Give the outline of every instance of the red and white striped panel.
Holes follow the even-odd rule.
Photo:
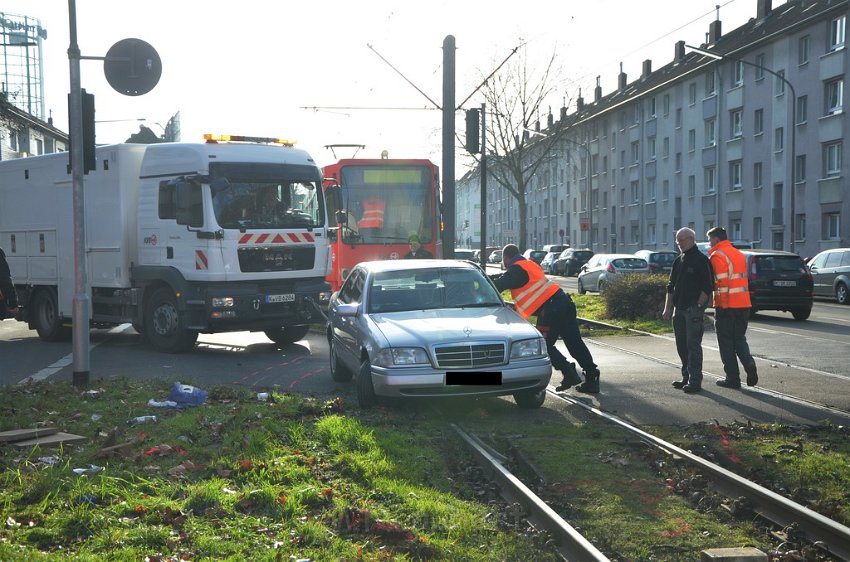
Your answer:
[[[315,242],[314,236],[308,232],[303,233],[263,233],[243,234],[238,241],[239,245],[248,244],[277,244],[300,243],[311,243]]]
[[[195,266],[196,270],[208,270],[208,260],[203,250],[196,250],[195,253],[196,254],[195,259]]]

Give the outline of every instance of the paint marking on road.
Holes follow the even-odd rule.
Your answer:
[[[60,359],[51,365],[24,379],[23,379],[16,384],[23,385],[28,383],[41,381],[46,379],[70,365],[73,360],[73,352]],[[108,332],[109,335],[119,334],[130,328],[131,324],[127,323],[115,327]],[[90,351],[109,339],[104,337],[104,339],[90,346]]]

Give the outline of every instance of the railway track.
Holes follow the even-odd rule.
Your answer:
[[[795,528],[799,537],[803,537],[822,552],[840,560],[850,560],[850,528],[847,527],[701,457],[663,440],[618,417],[563,393],[554,392],[551,388],[547,392],[551,398],[576,406],[601,422],[614,424],[645,444],[677,458],[678,462],[687,464],[711,482],[715,490],[722,495],[737,500],[745,498],[752,510],[781,529]],[[486,473],[497,482],[504,498],[511,503],[518,503],[524,507],[532,523],[550,532],[557,541],[559,551],[566,560],[609,560],[606,556],[592,544],[507,468],[507,458],[484,442],[473,433],[456,425],[455,430],[474,455]]]

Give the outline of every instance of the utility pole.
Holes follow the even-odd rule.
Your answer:
[[[486,271],[487,255],[487,230],[486,223],[487,213],[486,209],[487,197],[486,193],[487,189],[487,165],[486,142],[486,105],[482,102],[480,112],[481,131],[480,136],[481,140],[480,145],[480,172],[481,174],[480,183],[480,263],[482,268]]]
[[[443,258],[454,259],[456,221],[455,216],[456,203],[455,176],[455,55],[456,48],[454,36],[448,34],[443,41],[443,100],[442,109],[443,113],[442,132],[443,151],[442,166],[442,187],[443,201],[442,218],[443,230],[442,234],[443,248]]]

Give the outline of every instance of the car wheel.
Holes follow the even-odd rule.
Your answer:
[[[848,304],[848,290],[847,286],[843,283],[839,283],[836,288],[835,293],[836,299],[839,304]]]
[[[339,358],[336,345],[334,343],[333,338],[330,338],[330,350],[329,348],[331,377],[335,382],[347,382],[351,380],[353,375],[349,369],[345,366]]]
[[[546,393],[546,388],[544,387],[539,389],[523,390],[512,395],[518,407],[525,409],[532,409],[541,407],[545,401]]]
[[[356,390],[358,403],[361,408],[369,408],[376,405],[377,399],[374,388],[371,375],[371,365],[367,357],[361,364],[360,369],[357,375],[356,384]]]
[[[578,293],[582,295],[586,294],[586,290],[581,280],[582,279],[578,279],[577,284],[577,289]]]
[[[303,339],[308,333],[310,326],[308,325],[302,325],[298,326],[293,326],[283,327],[272,330],[265,330],[264,333],[269,339],[276,343],[281,345],[294,343]]]
[[[805,309],[798,309],[792,310],[792,315],[796,321],[803,321],[809,318],[811,313],[810,307]]]
[[[601,295],[605,289],[607,285],[608,284],[600,280],[598,283],[597,288],[598,293]]]
[[[29,313],[33,324],[40,338],[45,341],[61,341],[66,340],[71,336],[71,331],[69,327],[63,326],[62,321],[58,307],[58,302],[54,288],[44,288],[37,291],[33,298],[32,311]]]
[[[160,351],[168,353],[180,353],[192,349],[198,337],[198,332],[186,329],[183,325],[178,309],[177,301],[172,290],[166,286],[155,291],[151,297],[146,309],[146,316],[144,320],[145,332],[148,341],[152,346]]]

